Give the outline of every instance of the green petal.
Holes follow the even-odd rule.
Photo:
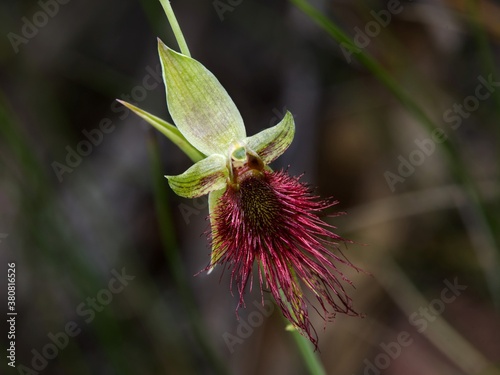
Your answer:
[[[225,191],[225,189],[213,191],[209,194],[209,214],[211,227],[212,237],[212,248],[210,266],[208,273],[209,275],[213,270],[223,254],[217,245],[213,240],[216,234],[215,218],[213,215],[214,209],[217,204],[219,199]]]
[[[237,108],[232,100],[215,76],[196,60],[174,51],[158,40],[160,57],[166,89],[168,109],[177,127],[190,143],[204,154],[208,155],[216,153],[225,154],[228,148],[233,142],[243,139],[246,135],[243,121]]]
[[[213,154],[195,164],[182,174],[175,176],[165,176],[168,180],[169,185],[175,193],[183,197],[190,198],[198,197],[209,193],[215,190],[219,190],[225,187],[227,183],[228,171],[225,157],[218,154]]]
[[[192,146],[180,132],[176,127],[160,118],[157,117],[133,105],[122,100],[116,99],[120,103],[128,108],[145,120],[163,134],[175,144],[194,162],[202,160],[205,156]]]
[[[285,116],[280,123],[271,128],[262,131],[254,136],[248,137],[245,140],[247,147],[256,152],[265,164],[269,164],[283,154],[288,147],[292,143],[295,131],[295,126],[293,116],[288,110]]]

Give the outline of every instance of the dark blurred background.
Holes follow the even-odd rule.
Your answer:
[[[274,164],[312,184],[322,196],[333,196],[341,202],[335,208],[348,214],[329,219],[340,235],[355,242],[342,249],[348,259],[371,275],[345,270],[356,288],[348,287],[356,308],[365,318],[339,316],[326,326],[316,314],[311,314],[320,337],[320,356],[328,374],[497,374],[500,361],[499,163],[500,77],[495,71],[499,63],[500,3],[491,0],[379,1],[314,1],[314,6],[359,43],[361,50],[372,55],[414,102],[424,110],[448,139],[441,143],[362,63],[291,3],[283,0],[233,1],[184,0],[171,2],[193,55],[218,77],[241,111],[249,135],[277,123],[288,109],[294,114],[298,133],[290,149]],[[305,365],[276,308],[272,313],[258,309],[259,292],[247,293],[247,307],[237,320],[234,312],[238,299],[229,292],[229,272],[197,273],[208,264],[210,251],[204,234],[208,228],[206,199],[188,200],[173,195],[162,175],[182,173],[192,162],[171,143],[113,100],[119,97],[168,120],[163,84],[158,73],[157,36],[174,49],[178,48],[160,4],[156,0],[61,1],[1,1],[0,6],[0,163],[0,255],[2,311],[7,312],[7,263],[16,263],[16,369],[8,366],[8,324],[1,325],[1,374],[307,374]]]

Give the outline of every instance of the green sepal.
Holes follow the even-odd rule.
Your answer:
[[[218,245],[214,240],[216,236],[216,227],[215,222],[216,220],[214,212],[215,208],[218,203],[219,199],[223,194],[226,190],[226,188],[223,189],[214,191],[212,191],[209,195],[208,201],[209,205],[209,214],[211,229],[212,246],[211,257],[209,268],[207,274],[211,273],[215,267],[215,266],[222,256],[223,254]]]
[[[213,191],[222,189],[226,186],[229,173],[226,164],[226,157],[218,154],[213,154],[191,166],[187,171],[180,175],[174,176],[165,176],[168,180],[169,185],[176,194],[183,197],[190,198],[200,197]]]
[[[120,103],[138,115],[159,131],[180,148],[193,162],[197,162],[206,157],[191,145],[177,128],[173,125],[164,120],[149,113],[127,102],[117,99],[116,100]]]
[[[166,90],[168,109],[176,126],[189,142],[196,148],[206,155],[217,154],[225,154],[231,144],[246,137],[245,127],[239,111],[233,101],[214,75],[199,62],[189,57],[174,51],[166,46],[162,41],[158,40],[159,53]]]
[[[264,130],[252,136],[245,139],[245,142],[248,148],[257,153],[264,163],[265,164],[269,164],[283,154],[288,147],[289,147],[293,140],[295,132],[295,126],[293,117],[291,113],[287,111],[282,121],[273,127]]]

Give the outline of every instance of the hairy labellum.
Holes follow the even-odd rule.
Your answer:
[[[236,176],[234,183],[228,185],[212,213],[213,230],[212,237],[213,247],[217,254],[212,261],[218,264],[225,264],[231,267],[231,288],[235,283],[240,297],[238,308],[244,305],[244,293],[249,280],[251,288],[252,280],[251,275],[254,262],[258,264],[260,289],[269,289],[284,315],[302,334],[306,335],[317,348],[317,335],[309,319],[309,302],[302,292],[303,284],[312,291],[322,311],[322,315],[325,320],[331,320],[336,312],[358,315],[352,308],[351,300],[344,290],[341,280],[350,283],[337,267],[338,262],[356,268],[345,259],[334,254],[328,249],[344,239],[330,231],[333,227],[322,221],[318,215],[325,209],[335,205],[335,201],[321,199],[313,194],[308,186],[283,171],[274,172],[263,170],[250,169]]]

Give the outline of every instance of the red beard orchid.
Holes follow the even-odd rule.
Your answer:
[[[339,265],[355,267],[342,256],[332,252],[343,239],[332,232],[334,227],[321,220],[320,215],[338,202],[331,200],[324,200],[315,195],[308,185],[284,171],[273,171],[268,165],[282,154],[292,142],[295,130],[293,116],[288,111],[280,123],[255,135],[248,137],[239,111],[216,77],[196,60],[172,50],[159,41],[159,51],[166,88],[168,109],[177,127],[171,125],[129,104],[125,104],[180,146],[196,163],[180,176],[167,176],[170,187],[180,196],[191,198],[209,194],[212,255],[207,269],[210,273],[217,264],[231,270],[231,291],[235,285],[239,295],[238,308],[244,307],[244,296],[249,282],[251,289],[253,268],[257,263],[260,290],[269,290],[284,315],[294,327],[317,347],[317,334],[309,318],[311,305],[326,320],[331,320],[337,312],[353,315],[358,315],[353,309],[351,300],[343,286],[351,283],[339,269]],[[303,291],[304,287],[312,292],[316,303],[312,303]]]

